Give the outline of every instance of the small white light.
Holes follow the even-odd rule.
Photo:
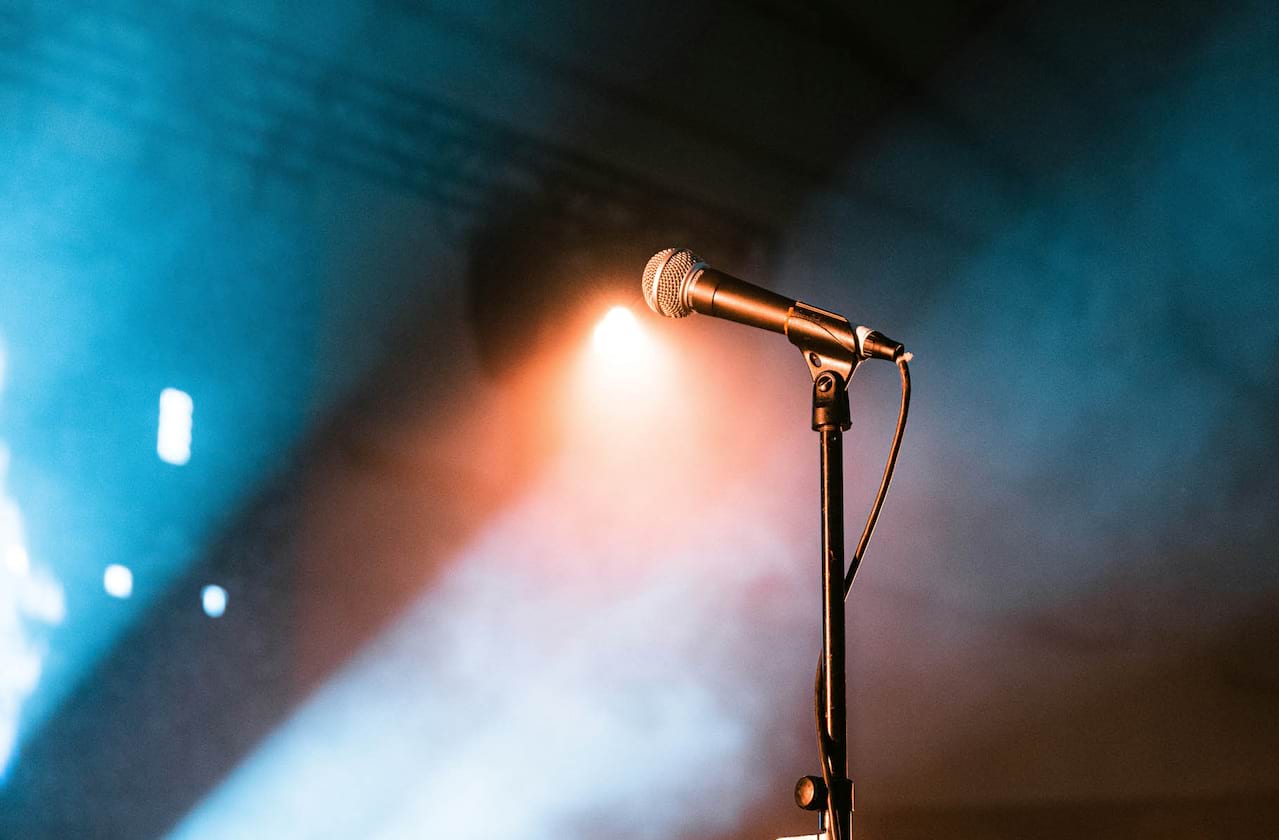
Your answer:
[[[30,559],[25,547],[16,543],[9,546],[6,555],[6,565],[10,572],[15,575],[21,577],[25,577],[29,575],[30,571]]]
[[[160,394],[159,409],[159,419],[156,449],[160,458],[169,464],[184,465],[190,460],[193,422],[193,401],[189,394],[176,388],[164,388]]]
[[[593,345],[598,352],[616,355],[629,356],[634,354],[639,350],[642,343],[642,332],[632,312],[624,306],[615,306],[608,311],[604,317],[596,326],[593,333]]]
[[[216,618],[221,617],[225,612],[227,604],[227,592],[223,587],[216,585],[206,585],[201,591],[201,598],[203,610],[209,617]]]
[[[103,578],[104,589],[110,596],[120,599],[126,599],[131,596],[133,588],[133,576],[130,568],[117,564],[110,564],[105,570]]]

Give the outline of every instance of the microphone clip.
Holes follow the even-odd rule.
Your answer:
[[[812,425],[813,431],[832,430],[846,431],[852,426],[847,390],[848,384],[862,358],[856,334],[846,318],[797,301],[787,312],[785,331],[788,338],[801,352],[813,378]]]
[[[837,373],[846,387],[862,357],[857,335],[848,320],[836,314],[796,301],[787,313],[785,333],[790,342],[800,350],[815,382],[826,372]]]
[[[817,431],[835,430],[846,431],[851,427],[851,414],[846,381],[835,371],[824,371],[815,377],[813,387],[812,412],[812,430]]]

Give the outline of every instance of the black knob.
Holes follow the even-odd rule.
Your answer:
[[[826,808],[828,795],[828,790],[824,781],[820,776],[809,775],[800,778],[796,784],[794,794],[796,804],[802,809],[810,811],[818,811]]]

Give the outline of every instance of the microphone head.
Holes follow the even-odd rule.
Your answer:
[[[702,261],[688,249],[667,248],[655,254],[647,263],[642,278],[642,289],[645,300],[652,310],[660,315],[675,318],[685,317],[693,311],[685,301],[685,289],[693,268]]]

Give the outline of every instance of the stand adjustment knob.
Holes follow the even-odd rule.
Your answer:
[[[796,805],[802,809],[810,811],[819,811],[826,808],[828,796],[828,790],[824,781],[820,776],[809,775],[800,778],[796,784],[794,794]]]

